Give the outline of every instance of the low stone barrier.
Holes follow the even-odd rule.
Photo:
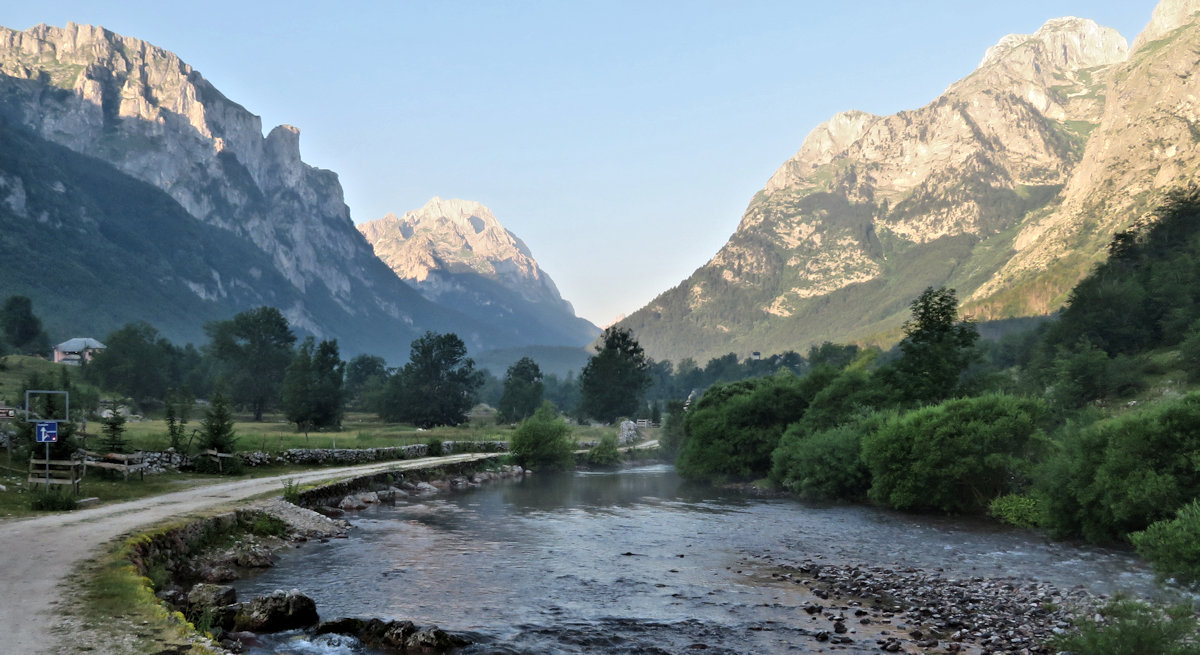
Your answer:
[[[236,454],[247,468],[286,463],[304,465],[349,465],[384,461],[414,459],[428,455],[428,444],[421,443],[404,446],[360,449],[306,448],[287,449],[278,455],[261,451],[247,451]],[[146,465],[145,473],[152,474],[178,470],[191,464],[192,458],[169,449],[165,451],[138,451]],[[485,453],[508,452],[509,444],[505,441],[442,441],[442,455],[469,453]]]

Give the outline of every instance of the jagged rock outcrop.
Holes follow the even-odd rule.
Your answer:
[[[1148,43],[1166,36],[1169,32],[1192,23],[1196,18],[1195,14],[1200,12],[1200,0],[1161,0],[1155,8],[1150,21],[1133,43],[1133,49],[1138,50]]]
[[[221,94],[201,74],[168,50],[94,26],[70,24],[63,28],[41,25],[22,32],[0,27],[0,120],[85,156],[107,162],[126,175],[164,191],[195,220],[226,231],[262,251],[250,264],[251,275],[211,265],[194,267],[182,284],[187,290],[225,315],[254,306],[248,296],[279,307],[295,328],[322,338],[338,337],[344,353],[372,352],[400,362],[407,357],[407,343],[426,329],[457,332],[471,348],[511,346],[532,343],[521,325],[508,323],[483,324],[456,311],[434,305],[401,281],[379,260],[353,224],[336,174],[306,164],[300,156],[299,129],[288,125],[276,126],[264,137],[260,118]],[[0,190],[16,221],[25,210],[21,187],[6,179]],[[151,315],[125,316],[159,325],[181,322],[179,316]],[[272,288],[259,278],[268,270],[284,279],[287,289]],[[25,290],[52,305],[58,300],[50,290]],[[46,224],[71,222],[49,214]],[[195,338],[169,331],[171,338]]]
[[[541,334],[540,342],[552,345],[584,345],[599,335],[599,329],[585,320],[576,317],[572,305],[563,299],[553,281],[540,267],[525,243],[501,225],[489,208],[477,202],[434,197],[421,209],[406,212],[401,218],[393,214],[357,226],[379,257],[400,277],[429,299],[485,321],[503,320],[524,322],[527,330]]]
[[[986,285],[1005,266],[1016,232],[1054,212],[1085,154],[1090,135],[1111,109],[1108,82],[1114,70],[1129,58],[1125,40],[1116,32],[1085,19],[1065,18],[1050,20],[1033,34],[1007,36],[987,51],[978,68],[927,106],[886,117],[848,111],[813,129],[797,154],[777,171],[749,205],[735,233],[715,257],[691,277],[624,321],[654,358],[710,357],[726,353],[801,349],[824,340],[848,341],[896,329],[905,318],[908,302],[926,286],[946,284],[960,288],[960,297]]]
[[[1160,4],[1147,30],[1134,42],[1138,45],[1128,59],[1109,70],[1105,95],[1107,99],[1102,116],[1090,134],[1085,151],[1053,209],[1025,223],[1012,241],[1013,252],[1000,270],[972,292],[966,306],[982,319],[1053,312],[1064,302],[1071,287],[1105,254],[1113,234],[1139,220],[1149,219],[1170,190],[1194,184],[1200,172],[1200,81],[1194,74],[1200,62],[1200,3],[1167,0]]]

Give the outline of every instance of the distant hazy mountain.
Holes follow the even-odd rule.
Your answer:
[[[593,340],[600,332],[598,327],[575,315],[572,305],[563,299],[553,281],[539,266],[524,242],[502,226],[488,208],[476,202],[435,197],[419,210],[409,211],[399,218],[393,214],[357,226],[379,257],[400,277],[428,299],[483,321],[523,325],[526,334],[539,344],[580,346]]]
[[[277,304],[296,329],[322,337],[337,337],[346,353],[373,352],[397,363],[407,358],[409,341],[427,329],[456,332],[474,349],[538,343],[523,324],[478,320],[431,302],[404,283],[378,259],[352,222],[336,174],[307,165],[300,158],[298,129],[279,125],[264,139],[260,118],[227,98],[176,55],[145,42],[96,27],[69,24],[64,28],[38,26],[23,32],[0,28],[0,116],[6,123],[2,147],[32,149],[30,156],[10,162],[0,196],[8,206],[1,229],[25,235],[23,242],[8,244],[0,260],[0,294],[27,293],[39,308],[73,307],[73,313],[46,319],[72,335],[135,319],[148,320],[173,338],[196,338],[200,322],[264,303]],[[98,247],[123,256],[125,266],[90,269],[86,288],[47,284],[61,273],[50,258],[31,256],[43,247],[86,261]],[[112,184],[72,178],[65,173],[81,166],[66,150],[112,166],[101,175]],[[171,297],[170,303],[150,301],[152,285]],[[179,234],[204,235],[205,243],[179,243]],[[39,159],[52,170],[37,172],[21,166]],[[88,301],[102,298],[119,301],[102,308]],[[151,244],[144,237],[151,234],[163,237]],[[88,229],[107,237],[90,239]],[[163,198],[170,198],[178,207],[166,207]],[[198,231],[192,220],[211,228]],[[131,179],[119,182],[115,171]]]
[[[985,319],[1045,314],[1061,306],[1070,287],[1100,258],[1113,233],[1149,211],[1168,189],[1196,178],[1200,163],[1195,51],[1200,51],[1200,29],[1191,23],[1198,0],[1164,1],[1132,56],[1122,36],[1087,19],[1052,19],[1034,34],[1006,36],[986,53],[976,70],[925,107],[888,116],[846,111],[814,129],[795,156],[782,165],[750,203],[734,235],[710,262],[624,321],[655,358],[710,357],[729,352],[799,350],[824,340],[849,341],[896,334],[911,301],[925,286],[955,286],[969,313]]]

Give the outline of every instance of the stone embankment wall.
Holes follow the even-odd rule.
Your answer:
[[[314,626],[319,619],[314,602],[297,590],[277,592],[238,603],[235,590],[223,584],[236,578],[238,569],[273,566],[273,551],[283,547],[288,539],[300,541],[344,535],[348,524],[305,508],[316,508],[327,514],[339,515],[347,500],[371,497],[363,502],[381,502],[411,495],[423,496],[529,473],[520,466],[510,465],[493,467],[482,461],[441,464],[432,461],[423,468],[378,473],[327,484],[300,493],[297,506],[278,498],[261,505],[139,535],[128,542],[128,558],[141,574],[154,581],[157,597],[193,621],[199,621],[217,636],[218,644],[209,644],[213,652],[242,653],[244,637],[254,638],[249,632],[269,632]],[[444,632],[435,626],[419,628],[408,622],[386,622],[350,618],[323,625],[317,632],[352,635],[369,644],[412,652],[448,652],[470,643],[469,638]],[[354,510],[366,507],[355,502]],[[287,526],[281,532],[279,521]]]

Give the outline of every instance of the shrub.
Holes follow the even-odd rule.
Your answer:
[[[687,436],[676,464],[679,473],[686,478],[720,480],[728,478],[753,479],[766,475],[770,471],[772,454],[787,426],[801,418],[814,396],[836,376],[836,371],[822,366],[802,379],[785,372],[773,376],[712,386],[687,414],[685,421]]]
[[[995,498],[988,506],[988,514],[1003,523],[1019,527],[1031,528],[1041,526],[1044,522],[1044,510],[1038,497],[1022,494],[1008,494]]]
[[[621,455],[618,448],[617,438],[614,434],[608,433],[602,436],[598,444],[587,452],[587,461],[590,465],[600,467],[609,467],[616,466],[621,460]]]
[[[283,491],[282,494],[285,501],[296,505],[300,505],[301,492],[300,485],[293,479],[287,479],[282,482]],[[389,484],[393,483],[389,474]]]
[[[443,444],[441,440],[436,438],[431,438],[426,441],[427,449],[427,456],[434,457],[441,457],[444,453]]]
[[[260,536],[282,536],[288,533],[288,524],[283,520],[275,516],[265,513],[261,513],[256,516],[249,529],[252,534]]]
[[[667,402],[667,413],[659,441],[660,448],[664,455],[672,459],[678,455],[682,448],[686,437],[684,426],[684,402],[676,400]]]
[[[815,395],[799,423],[809,434],[838,427],[866,412],[887,406],[891,401],[891,391],[868,372],[863,370],[851,369],[842,372]]]
[[[545,403],[519,426],[512,437],[510,451],[517,463],[524,467],[541,467],[549,469],[568,469],[574,466],[574,444],[570,437],[570,429],[565,420],[558,416],[550,402]]]
[[[1131,540],[1140,555],[1150,562],[1160,578],[1173,578],[1181,584],[1194,584],[1200,581],[1200,500],[1194,500],[1177,511],[1174,519],[1155,522],[1142,531],[1130,535]]]
[[[1106,542],[1125,538],[1127,534],[1144,529],[1152,523],[1169,518],[1186,503],[1200,496],[1200,471],[1187,453],[1200,452],[1200,395],[1195,393],[1178,400],[1091,424],[1062,431],[1057,452],[1038,472],[1038,491],[1046,499],[1048,526],[1059,536],[1082,536],[1091,542]]]
[[[1140,602],[1119,598],[1114,600],[1099,611],[1106,621],[1100,623],[1088,618],[1076,621],[1076,632],[1059,636],[1051,642],[1053,649],[1084,654],[1121,655],[1144,655],[1152,653],[1160,655],[1200,655],[1200,645],[1195,642],[1197,622],[1189,606],[1183,605],[1162,609]]]
[[[76,509],[77,504],[75,498],[67,492],[55,489],[50,491],[36,491],[31,495],[30,504],[31,509],[35,511],[70,511]]]
[[[848,499],[864,496],[870,485],[869,473],[861,458],[861,433],[867,426],[855,423],[808,435],[800,424],[793,425],[786,431],[772,457],[771,480],[777,484],[806,498],[821,499]]]
[[[999,394],[952,400],[908,412],[885,421],[879,429],[863,436],[863,458],[871,473],[872,483],[869,493],[872,499],[898,509],[939,511],[955,513],[975,513],[983,511],[991,499],[1020,487],[1043,443],[1038,425],[1044,410],[1043,405],[1034,400]]]

